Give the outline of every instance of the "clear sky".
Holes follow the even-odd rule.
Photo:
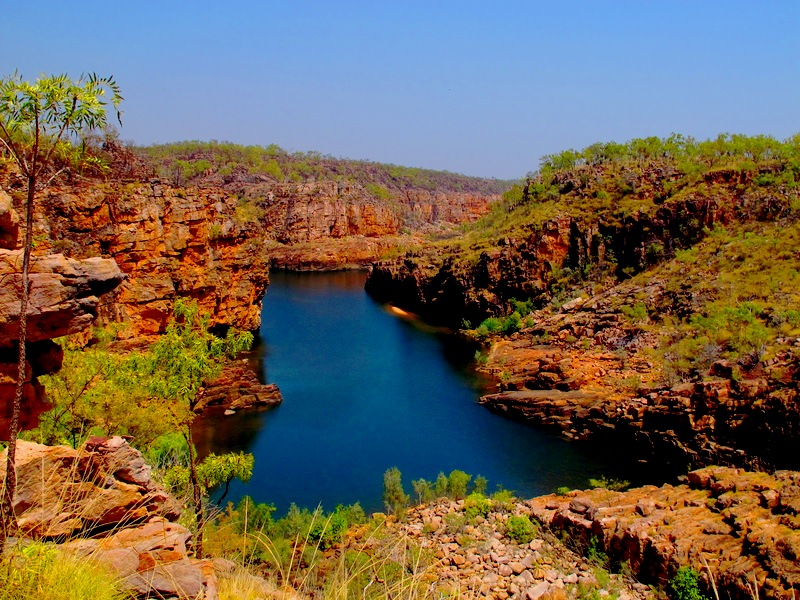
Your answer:
[[[28,80],[42,73],[114,75],[125,94],[122,138],[142,144],[197,139],[265,145],[275,143],[289,150],[314,150],[327,154],[501,178],[518,178],[537,167],[542,155],[597,142],[682,133],[704,139],[722,132],[771,135],[784,139],[800,131],[800,1],[668,0],[503,1],[399,0],[130,1],[0,0],[0,77],[18,71]]]

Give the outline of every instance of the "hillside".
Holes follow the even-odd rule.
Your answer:
[[[634,450],[638,458],[680,466],[715,463],[796,468],[800,417],[796,404],[800,349],[800,322],[798,318],[800,237],[798,183],[800,176],[800,139],[782,142],[766,137],[724,136],[705,142],[674,136],[592,146],[543,158],[539,171],[511,191],[462,237],[374,266],[367,287],[375,297],[451,326],[460,327],[488,344],[479,367],[499,377],[499,394],[483,398],[491,409],[559,429],[572,437],[600,440]]]
[[[269,181],[279,183],[331,180],[360,184],[378,199],[384,199],[387,195],[414,189],[438,192],[457,192],[484,195],[500,194],[508,189],[512,182],[466,176],[449,172],[379,163],[370,161],[339,158],[317,152],[289,152],[274,144],[265,147],[239,145],[228,142],[185,141],[168,144],[133,147],[132,151],[161,177],[169,178],[177,185],[201,185],[226,186]]]

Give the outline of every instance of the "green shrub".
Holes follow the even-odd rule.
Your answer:
[[[450,496],[456,499],[464,498],[467,494],[467,489],[472,476],[460,470],[454,470],[448,475],[447,485],[447,489]]]
[[[473,492],[465,499],[464,507],[466,516],[470,519],[473,519],[478,516],[487,516],[492,508],[492,502],[484,494]]]
[[[490,496],[494,504],[495,509],[505,511],[509,511],[513,508],[516,498],[512,490],[499,489]]]
[[[389,514],[402,514],[411,499],[404,491],[401,478],[401,473],[398,468],[393,467],[384,472],[383,495],[383,500]]]
[[[699,582],[700,577],[698,572],[690,567],[685,566],[679,568],[676,574],[669,582],[670,597],[674,600],[708,600],[707,596],[700,591]]]
[[[506,536],[520,544],[528,543],[533,540],[536,534],[536,528],[527,515],[517,516],[519,515],[513,515],[508,518],[506,526]]]
[[[417,497],[417,501],[421,504],[428,503],[435,499],[436,496],[433,487],[430,482],[422,478],[417,480],[412,480],[412,487]]]
[[[627,320],[633,323],[635,323],[647,321],[648,317],[648,313],[647,308],[644,304],[640,302],[631,307],[626,305],[621,307],[621,311]]]
[[[589,478],[588,483],[590,488],[601,488],[613,491],[621,491],[630,486],[630,482],[626,480],[620,480],[601,476],[598,478]]]
[[[495,317],[490,317],[482,321],[478,329],[484,328],[487,332],[491,334],[500,332],[503,326],[503,322],[499,318]]]

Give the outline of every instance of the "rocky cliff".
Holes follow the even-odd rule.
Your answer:
[[[576,546],[604,553],[615,565],[624,565],[628,572],[644,583],[665,585],[680,567],[689,566],[702,573],[708,592],[716,584],[720,597],[745,600],[761,597],[792,599],[800,582],[798,515],[800,508],[800,473],[784,471],[770,475],[717,467],[690,472],[684,485],[638,488],[625,492],[597,489],[540,497],[527,502],[534,516],[554,533],[572,541]]]
[[[477,218],[496,197],[462,193],[438,193],[411,189],[401,200],[375,198],[360,185],[329,181],[289,183],[249,183],[234,192],[224,187],[175,187],[160,179],[132,182],[113,179],[105,182],[75,179],[71,184],[52,187],[37,200],[39,208],[35,234],[37,254],[56,251],[78,258],[113,257],[127,277],[123,286],[99,308],[105,320],[126,322],[128,336],[148,335],[162,331],[176,296],[195,298],[202,309],[212,314],[213,324],[252,330],[260,325],[261,302],[268,283],[269,267],[312,269],[350,268],[367,265],[393,246],[415,239],[407,233],[430,227],[442,227]],[[23,199],[24,182],[7,170],[0,177],[0,187],[8,190],[18,203]]]
[[[373,266],[366,286],[372,296],[484,340],[488,347],[478,367],[498,377],[498,393],[481,401],[492,410],[560,430],[569,437],[615,443],[638,458],[685,466],[718,463],[764,467],[798,468],[800,429],[797,381],[800,368],[800,320],[793,317],[800,290],[795,266],[798,251],[798,192],[790,162],[736,163],[736,167],[708,168],[714,159],[691,168],[665,160],[607,161],[550,172],[529,181],[460,240],[434,245]]]
[[[98,312],[102,297],[118,286],[125,278],[113,260],[96,257],[82,260],[68,259],[60,254],[38,255],[32,259],[29,273],[30,291],[26,345],[27,367],[20,422],[23,429],[34,427],[39,414],[50,407],[45,403],[45,392],[37,377],[60,370],[63,350],[51,339],[82,331],[91,325]],[[0,191],[0,237],[7,248],[0,248],[0,279],[4,282],[0,289],[0,439],[8,439],[10,422],[18,372],[17,361],[18,354],[22,251],[11,249],[17,245],[17,216],[8,197]]]

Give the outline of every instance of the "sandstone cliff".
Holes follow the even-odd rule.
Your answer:
[[[366,289],[376,298],[489,341],[480,368],[498,377],[499,393],[482,399],[493,410],[563,431],[569,437],[615,443],[638,458],[685,466],[721,463],[759,467],[798,468],[800,434],[797,383],[800,366],[800,331],[793,313],[800,296],[800,282],[795,275],[798,240],[798,186],[781,183],[794,177],[792,163],[769,160],[710,169],[713,159],[692,169],[667,160],[597,160],[599,162],[551,172],[531,180],[458,241],[433,245],[372,266]],[[530,301],[525,313],[512,318],[517,299]],[[478,324],[491,315],[497,318],[479,329]]]
[[[37,378],[41,375],[52,373],[61,368],[62,350],[51,339],[79,332],[90,326],[96,317],[101,297],[117,287],[124,278],[115,261],[98,257],[83,260],[67,259],[61,254],[37,256],[32,259],[29,276],[30,290],[26,348],[27,364],[20,423],[23,429],[34,427],[40,414],[49,408],[45,401],[45,392]],[[18,250],[0,249],[0,280],[4,281],[0,289],[0,439],[8,439],[10,423],[18,373],[17,361],[18,353],[22,252]],[[13,247],[17,242],[16,225],[18,218],[6,197],[0,192],[0,238],[7,241],[6,246]]]
[[[254,330],[260,325],[261,302],[268,283],[269,267],[309,269],[352,268],[369,264],[395,245],[418,242],[407,233],[473,220],[485,212],[496,197],[465,193],[438,193],[411,189],[400,199],[379,200],[358,184],[327,181],[288,183],[248,183],[235,191],[227,187],[175,187],[160,179],[132,182],[113,179],[106,182],[82,180],[51,188],[36,200],[40,208],[35,233],[37,254],[56,251],[78,258],[113,257],[128,279],[99,309],[105,320],[126,322],[128,336],[148,335],[162,331],[176,296],[195,298],[203,310],[212,314],[213,325]],[[0,175],[0,188],[6,188],[18,202],[22,200],[23,182],[10,171]]]

